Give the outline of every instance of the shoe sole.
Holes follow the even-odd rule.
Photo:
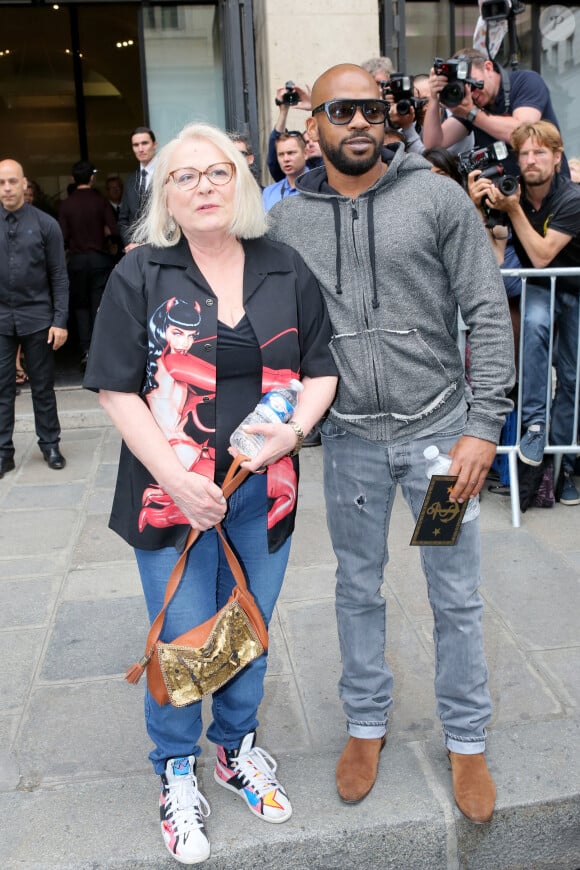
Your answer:
[[[190,866],[201,863],[209,859],[210,855],[210,850],[208,850],[207,855],[193,859],[187,859],[174,853],[164,840],[167,850],[175,860],[181,864]]]
[[[560,504],[562,504],[568,506],[574,506],[580,504],[580,498],[570,499],[566,499],[560,498]]]
[[[523,463],[534,467],[538,467],[543,462],[543,457],[538,461],[530,459],[530,458],[525,456],[518,447],[518,457]]]
[[[292,814],[292,808],[290,807],[287,815],[282,818],[270,818],[259,812],[254,808],[248,800],[244,792],[231,785],[220,777],[216,769],[214,767],[214,778],[217,783],[241,798],[252,813],[254,815],[261,820],[270,823],[279,824],[288,820]]]

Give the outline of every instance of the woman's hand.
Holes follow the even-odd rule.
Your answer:
[[[167,490],[175,503],[187,518],[193,528],[202,531],[213,527],[224,518],[227,508],[227,502],[220,487],[206,477],[194,472],[188,472],[184,470],[184,474],[178,483]]]
[[[260,434],[266,436],[266,442],[258,454],[253,459],[242,463],[242,467],[254,472],[264,471],[267,466],[274,463],[284,456],[288,455],[295,447],[297,442],[297,434],[291,426],[281,423],[266,423],[264,424],[254,424],[244,427],[244,431],[250,434]],[[228,452],[235,457],[238,453],[235,447],[230,447]]]

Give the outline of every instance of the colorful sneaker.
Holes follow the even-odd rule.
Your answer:
[[[543,423],[537,423],[529,426],[525,434],[521,439],[518,450],[518,454],[521,461],[532,466],[539,466],[542,462],[545,445],[545,427]]]
[[[563,484],[560,496],[560,503],[564,505],[571,505],[571,506],[580,504],[580,494],[574,482],[572,475],[565,473],[564,474]]]
[[[241,796],[246,802],[250,810],[261,819],[274,823],[285,822],[292,814],[292,807],[284,790],[275,777],[277,765],[273,758],[264,750],[254,746],[256,736],[255,732],[251,732],[243,738],[238,750],[228,750],[218,745],[217,759],[214,777],[217,783]]]
[[[206,800],[199,791],[195,774],[196,766],[195,756],[187,756],[167,760],[165,773],[161,775],[160,812],[161,828],[164,841],[168,850],[178,862],[189,865],[199,863],[210,857],[210,846],[204,827],[204,819],[210,815],[210,808]]]

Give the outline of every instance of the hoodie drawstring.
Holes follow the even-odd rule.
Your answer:
[[[369,249],[373,289],[372,306],[375,310],[380,305],[379,301],[376,274],[376,254],[374,230],[374,206],[375,190],[370,190],[368,195],[367,216],[368,245]],[[338,200],[332,196],[331,201],[333,210],[336,245],[336,260],[335,264],[336,274],[336,279],[335,290],[337,295],[342,295],[342,290],[341,281],[342,273],[341,252],[340,245],[341,225],[340,208]]]
[[[373,289],[372,306],[376,310],[379,306],[379,302],[376,275],[376,254],[374,228],[374,201],[376,190],[371,189],[369,192],[367,211],[368,240]]]
[[[339,204],[336,198],[332,196],[331,201],[333,210],[336,242],[336,261],[335,265],[336,271],[336,282],[335,287],[337,296],[342,294],[341,279],[341,255],[340,246],[341,224],[340,211]]]

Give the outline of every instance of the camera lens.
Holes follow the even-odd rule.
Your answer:
[[[500,192],[505,196],[511,196],[517,191],[518,187],[518,180],[513,176],[508,175],[503,177],[498,181],[497,186]]]
[[[445,86],[440,93],[440,101],[449,108],[453,108],[459,105],[463,99],[465,91],[463,85],[459,82],[455,82]]]
[[[299,96],[297,92],[293,90],[287,90],[282,97],[282,102],[289,105],[296,105],[299,101]]]
[[[411,102],[406,99],[397,102],[396,107],[398,115],[405,115],[409,114],[411,107]]]

